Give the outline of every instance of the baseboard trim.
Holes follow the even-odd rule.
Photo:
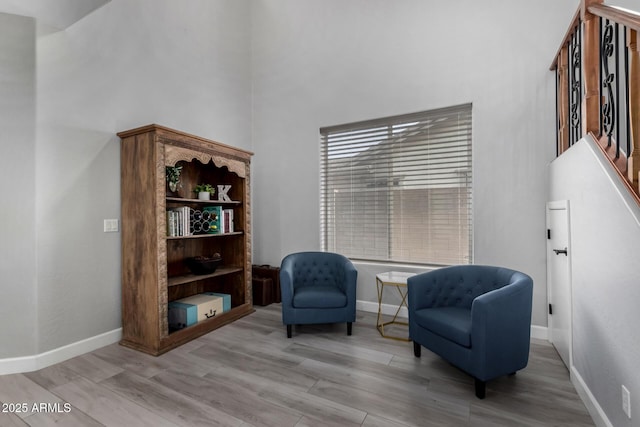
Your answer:
[[[0,359],[0,375],[20,373],[35,371],[92,351],[110,344],[120,341],[122,334],[122,327],[114,330],[45,352],[36,355],[12,358]]]
[[[532,325],[531,328],[531,338],[539,339],[542,340],[549,341],[548,328],[543,326]]]
[[[378,303],[374,302],[357,300],[356,305],[357,310],[361,310],[366,312],[377,313],[378,311]],[[547,327],[532,325],[531,328],[531,338],[539,339],[548,341],[548,331]],[[382,304],[381,309],[382,315],[393,316],[398,307],[390,304]],[[406,307],[402,307],[397,316],[406,319],[408,318],[408,311]]]
[[[570,379],[582,401],[585,405],[594,422],[597,427],[613,427],[613,424],[609,420],[604,411],[595,398],[579,373],[573,366],[570,371]]]

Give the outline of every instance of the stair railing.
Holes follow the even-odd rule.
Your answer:
[[[550,68],[556,72],[557,104],[557,155],[561,154],[587,134],[592,134],[639,203],[640,197],[640,14],[613,6],[604,5],[602,0],[582,0]]]

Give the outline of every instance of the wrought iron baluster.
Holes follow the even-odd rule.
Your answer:
[[[603,91],[606,99],[602,105],[602,116],[603,132],[607,137],[607,146],[610,147],[612,142],[612,137],[616,124],[616,108],[613,88],[613,84],[615,80],[615,74],[611,73],[609,69],[609,59],[614,53],[615,48],[614,35],[614,27],[608,20],[605,20],[604,29],[601,42],[601,60],[603,73],[601,77]]]
[[[570,75],[569,82],[570,100],[569,113],[570,135],[569,145],[572,145],[578,141],[580,137],[581,115],[581,63],[580,26],[578,25],[575,30],[570,42],[569,57],[569,70]]]
[[[582,101],[583,95],[582,91],[583,87],[582,80],[583,79],[582,68],[582,21],[578,19],[578,23],[576,27],[577,41],[578,48],[577,46],[578,57],[577,61],[578,65],[578,77],[579,81],[578,86],[577,102],[579,106],[578,110],[579,118],[579,122],[576,128],[577,134],[576,143],[582,136]]]
[[[603,106],[602,108],[603,93],[602,76],[604,75],[603,68],[603,47],[602,43],[603,35],[603,18],[599,17],[599,32],[598,36],[599,44],[598,42],[599,54],[599,73],[600,83],[598,89],[598,102],[600,107],[599,122],[599,127],[600,135],[602,135],[604,127],[603,124]]]
[[[614,42],[615,64],[615,76],[619,77],[615,79],[615,96],[616,100],[620,99],[620,84],[619,55],[619,24],[615,22],[614,31]],[[620,138],[620,108],[616,108],[615,132],[616,148],[616,154],[615,158],[618,159],[620,156],[620,147],[621,143]]]

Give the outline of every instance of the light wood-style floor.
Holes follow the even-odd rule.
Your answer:
[[[6,411],[9,403],[27,403],[27,413],[0,413],[1,426],[259,426],[364,426],[368,427],[435,426],[594,426],[591,419],[569,380],[568,373],[554,349],[547,342],[534,341],[529,366],[512,377],[504,377],[488,383],[486,400],[475,399],[472,379],[424,348],[420,360],[414,357],[411,343],[381,338],[375,327],[375,314],[360,312],[351,337],[346,335],[346,324],[295,327],[293,338],[288,340],[281,321],[279,304],[271,304],[248,316],[157,358],[114,344],[33,373],[0,376],[0,401]],[[41,412],[31,412],[34,403],[51,403]]]

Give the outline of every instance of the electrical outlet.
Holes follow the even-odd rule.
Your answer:
[[[118,232],[119,228],[118,225],[118,219],[105,219],[104,222],[104,232]]]
[[[622,406],[623,410],[629,419],[631,419],[631,404],[630,393],[628,389],[623,385],[622,386]]]

